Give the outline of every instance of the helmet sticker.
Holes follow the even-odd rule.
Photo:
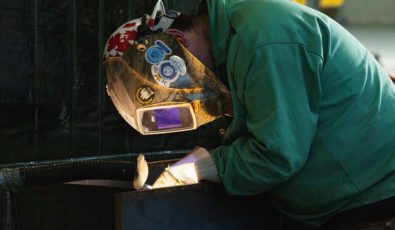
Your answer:
[[[162,61],[159,63],[151,67],[151,72],[154,78],[157,82],[159,84],[163,86],[170,87],[172,83],[176,82],[179,78],[185,74],[186,74],[186,66],[185,62],[181,57],[174,55],[169,58],[169,60]]]
[[[139,103],[144,105],[148,104],[152,102],[155,96],[155,94],[153,90],[148,86],[146,85],[142,85],[144,86],[139,87],[136,92],[136,99]]]
[[[160,76],[161,76],[166,80],[170,82],[174,81],[178,74],[178,73],[175,68],[170,61],[164,61],[159,64],[159,72]]]
[[[186,74],[186,69],[187,71],[185,62],[181,57],[174,55],[169,58],[171,63],[175,68],[178,73],[182,75],[185,74]]]
[[[169,55],[173,52],[172,51],[165,43],[160,40],[156,40],[158,41],[155,41],[155,45],[159,47],[161,49],[168,55]]]
[[[172,51],[164,42],[160,40],[156,40],[155,43],[155,45],[148,48],[145,54],[145,60],[151,64],[157,64],[162,61],[165,57],[166,55],[170,55],[172,52]]]
[[[155,46],[152,46],[148,48],[145,54],[145,59],[151,64],[156,64],[160,62],[164,59],[165,55],[165,54],[159,47]]]

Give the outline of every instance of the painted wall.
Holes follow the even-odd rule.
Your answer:
[[[340,20],[344,23],[350,25],[382,25],[384,26],[391,25],[395,26],[395,0],[345,0],[344,6],[342,8],[339,13]]]

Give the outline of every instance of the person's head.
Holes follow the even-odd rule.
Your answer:
[[[209,18],[207,14],[195,15],[190,15],[182,13],[175,21],[171,26],[166,32],[166,33],[176,37],[185,47],[207,67],[212,70],[214,69],[214,62],[211,48],[210,35]]]
[[[208,68],[213,69],[213,62],[210,45],[208,17],[198,14],[191,16],[174,11],[166,11],[161,0],[158,1],[151,16],[147,15],[127,22],[122,25],[111,35],[106,44],[104,52],[104,63],[107,79],[107,91],[117,109],[126,121],[135,129],[143,135],[160,134],[193,130],[224,115],[232,115],[231,96],[229,90]],[[202,63],[195,60],[199,59]]]

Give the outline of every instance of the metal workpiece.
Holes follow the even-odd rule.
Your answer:
[[[16,191],[23,186],[45,185],[50,184],[62,183],[81,180],[98,179],[128,181],[132,181],[134,177],[136,169],[136,161],[138,154],[126,154],[122,155],[117,155],[93,157],[78,158],[50,161],[27,162],[8,165],[0,165],[0,188]],[[153,183],[153,180],[169,165],[173,163],[186,154],[187,151],[175,151],[174,153],[160,152],[143,153],[147,160],[150,173],[147,183]]]
[[[116,194],[115,203],[115,229],[119,230],[132,229],[274,229],[278,220],[273,211],[268,211],[271,204],[267,199],[262,196],[258,197],[248,197],[232,196],[228,195],[222,185],[208,182],[202,182],[197,184],[171,187],[141,191],[136,191],[120,193]]]
[[[21,186],[28,186],[43,185],[68,182],[77,180],[88,179],[100,179],[123,180],[129,180],[133,177],[134,167],[135,163],[131,161],[88,160],[90,161],[68,161],[56,163],[37,163],[33,165],[17,168],[10,168],[0,169],[0,188],[11,189],[16,192]]]

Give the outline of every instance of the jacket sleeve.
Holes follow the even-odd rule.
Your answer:
[[[241,65],[231,67],[230,84],[234,84],[233,91],[234,108],[240,110],[237,114],[245,114],[235,118],[234,122],[241,122],[246,130],[243,135],[231,133],[230,136],[237,137],[228,145],[224,145],[210,151],[216,165],[220,179],[229,193],[243,195],[261,193],[289,180],[298,173],[307,161],[311,144],[314,138],[318,121],[318,115],[320,100],[320,81],[319,77],[323,62],[320,56],[310,52],[301,44],[272,44],[263,47],[250,54]],[[232,133],[232,128],[228,131]]]

